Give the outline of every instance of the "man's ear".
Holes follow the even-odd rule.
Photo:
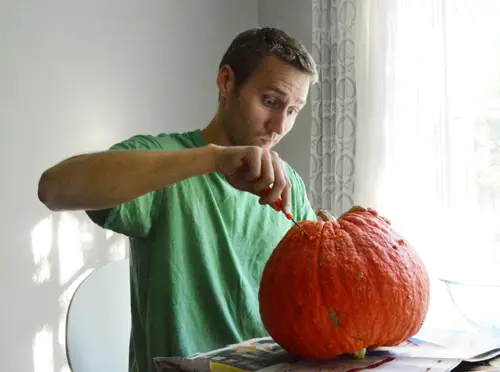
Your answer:
[[[220,69],[218,73],[216,82],[218,87],[220,97],[226,98],[234,91],[235,87],[235,77],[234,72],[229,65],[225,65]]]

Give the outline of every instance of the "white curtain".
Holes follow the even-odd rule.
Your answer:
[[[437,257],[445,258],[449,252],[447,248],[456,244],[458,237],[449,230],[456,223],[469,223],[464,210],[465,185],[463,161],[455,157],[465,153],[460,138],[451,139],[450,135],[470,130],[468,122],[458,131],[452,132],[453,121],[448,77],[450,52],[446,20],[446,0],[391,0],[369,1],[359,0],[358,5],[356,52],[356,65],[358,101],[355,170],[356,187],[354,199],[355,203],[372,207],[388,217],[419,249],[430,265],[440,262]],[[453,164],[459,165],[453,169]]]
[[[500,21],[500,0],[356,0],[355,60],[357,112],[353,203],[375,208],[387,217],[416,247],[429,268],[433,280],[438,277],[484,283],[500,283]],[[446,296],[441,287],[433,296],[431,311],[440,321],[449,316],[440,307]],[[435,292],[437,280],[433,286]]]

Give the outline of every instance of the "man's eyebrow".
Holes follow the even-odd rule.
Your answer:
[[[266,90],[275,91],[273,92],[277,93],[282,96],[287,97],[288,95],[285,91],[277,87],[270,87]],[[305,103],[305,101],[301,99],[299,99],[298,102],[299,104],[304,105]]]

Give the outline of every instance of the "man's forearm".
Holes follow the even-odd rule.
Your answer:
[[[45,171],[40,178],[38,190],[39,199],[50,209],[54,211],[67,210],[90,210],[111,208],[121,203],[132,200],[146,193],[169,186],[188,178],[201,175],[215,171],[212,145],[200,148],[171,151],[143,151],[139,150],[111,151],[77,156],[66,160]]]

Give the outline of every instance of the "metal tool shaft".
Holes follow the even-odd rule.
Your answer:
[[[290,218],[295,224],[304,234],[308,236],[308,235],[305,231],[295,220],[296,219]]]

